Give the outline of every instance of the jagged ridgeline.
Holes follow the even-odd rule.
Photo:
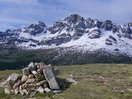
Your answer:
[[[71,64],[97,63],[130,63],[132,59],[132,27],[132,23],[128,21],[128,23],[123,25],[119,25],[114,23],[110,20],[102,21],[97,20],[97,19],[86,18],[80,17],[82,16],[75,14],[73,14],[67,17],[67,18],[56,21],[53,25],[49,26],[48,26],[44,23],[39,21],[35,24],[32,24],[22,29],[10,30],[9,29],[4,32],[0,32],[0,46],[1,50],[0,55],[0,65],[5,67],[5,63],[9,68],[14,68],[9,66],[10,65],[14,66],[15,68],[18,63],[21,68],[21,64],[25,64],[31,61],[43,61],[46,63],[50,63],[54,65]]]

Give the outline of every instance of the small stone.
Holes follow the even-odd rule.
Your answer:
[[[37,71],[38,73],[43,74],[43,69],[39,68]]]
[[[35,75],[39,73],[38,72],[34,70],[35,71],[31,71],[33,72],[31,73]]]
[[[40,81],[44,79],[43,78],[41,74],[36,71],[32,71],[32,72],[34,75],[36,79],[36,80]]]
[[[40,93],[44,93],[44,88],[41,86],[36,90]]]
[[[24,95],[24,91],[20,89],[19,91],[21,95]]]
[[[23,75],[29,75],[30,73],[29,68],[24,68],[23,70],[22,68]]]
[[[14,89],[11,89],[10,91],[11,93],[15,93]]]
[[[31,74],[27,77],[30,79],[34,78],[34,76],[35,75]]]
[[[10,94],[10,90],[7,88],[5,88],[4,91],[5,94]]]
[[[37,69],[41,68],[40,67],[40,65],[37,65]]]
[[[33,91],[32,93],[31,91],[30,98],[34,97],[37,92],[38,91]]]
[[[28,66],[29,70],[32,71],[36,69],[36,67],[32,61]]]
[[[28,79],[25,83],[28,84],[36,82],[35,81],[35,79],[33,77],[32,79]]]
[[[53,93],[56,94],[60,93],[62,91],[60,90],[54,90]]]
[[[19,92],[18,88],[16,88],[15,90],[15,94],[16,96]]]
[[[66,80],[71,83],[75,84],[76,86],[77,82],[77,81],[72,78],[67,78]]]
[[[47,87],[43,89],[45,90],[44,91],[47,93],[51,92],[51,90]]]
[[[39,64],[36,62],[33,64],[36,66]]]
[[[44,81],[41,81],[35,84],[38,86],[44,85],[44,84],[48,82],[46,80],[42,80]]]
[[[48,83],[47,82],[42,85],[44,89],[45,88],[48,87]]]
[[[21,79],[22,84],[23,83],[27,81],[28,77],[27,75],[23,75]]]
[[[28,93],[30,92],[25,89],[23,89],[23,91],[26,95],[30,94]]]
[[[45,66],[46,65],[42,62],[39,63],[40,67],[40,68]]]
[[[28,84],[24,83],[25,84],[21,85],[22,89],[29,87],[28,86]]]
[[[15,82],[15,84],[13,86],[14,89],[20,85],[21,81],[22,80],[17,80],[17,82]]]
[[[33,83],[27,85],[29,86],[27,87],[32,88],[36,88],[38,86],[35,84],[31,84]]]

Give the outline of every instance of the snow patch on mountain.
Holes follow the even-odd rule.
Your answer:
[[[40,21],[35,24],[31,24],[31,25],[22,29],[13,30],[9,30],[0,33],[0,44],[13,45],[19,47],[23,49],[41,49],[60,48],[74,48],[72,49],[84,52],[82,51],[95,51],[101,49],[103,49],[114,54],[121,53],[123,53],[129,56],[132,56],[132,24],[130,21],[128,24],[124,25],[117,25],[112,23],[112,21],[108,20],[102,22],[96,19],[90,19],[92,18],[85,19],[77,14],[73,14],[64,19],[59,20],[54,23],[54,24],[50,26],[46,26],[45,23],[41,22]]]

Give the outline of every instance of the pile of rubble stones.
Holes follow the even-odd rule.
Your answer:
[[[35,95],[37,93],[46,93],[53,92],[55,93],[60,92],[59,84],[58,83],[54,74],[53,70],[53,66],[49,65],[45,65],[43,62],[37,63],[35,63],[31,62],[28,66],[28,67],[22,69],[22,73],[21,75],[16,73],[11,74],[5,82],[3,82],[4,92],[7,94],[13,93],[17,94],[26,95],[30,95],[31,97]]]

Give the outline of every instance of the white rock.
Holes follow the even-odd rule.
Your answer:
[[[21,80],[23,83],[27,81],[28,77],[27,75],[23,75],[21,79]]]
[[[43,78],[41,74],[36,71],[32,71],[32,72],[34,75],[37,81],[38,80],[43,80]]]
[[[51,90],[47,87],[43,89],[45,90],[44,91],[47,93],[51,92]]]
[[[29,70],[32,71],[36,69],[36,67],[32,61],[28,66]]]
[[[30,94],[28,93],[30,92],[25,89],[23,89],[23,91],[26,95]]]
[[[4,89],[5,94],[10,94],[10,90],[7,88]]]
[[[76,86],[77,82],[77,81],[72,78],[67,78],[66,80],[71,83],[75,84]]]
[[[32,79],[28,79],[25,83],[28,84],[36,82],[35,81],[35,79],[33,77]]]
[[[38,72],[34,70],[35,71],[31,71],[33,72],[31,73],[35,75],[39,73]]]
[[[38,86],[44,85],[44,84],[48,82],[46,80],[42,80],[44,81],[41,81],[35,84]]]
[[[23,90],[19,90],[20,94],[23,95],[24,95],[24,91]]]
[[[62,91],[60,90],[54,90],[53,93],[56,94],[60,93]]]
[[[31,74],[27,77],[30,79],[31,79],[35,76],[32,74]]]
[[[41,86],[36,90],[40,93],[44,93],[44,88]]]
[[[15,94],[16,96],[19,92],[18,88],[16,88],[15,90]]]

